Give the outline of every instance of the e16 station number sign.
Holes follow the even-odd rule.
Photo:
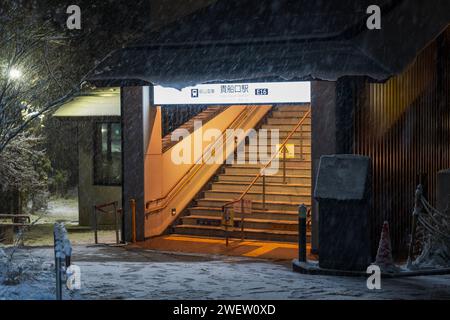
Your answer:
[[[310,82],[273,82],[269,83],[244,83],[210,84],[184,88],[180,90],[173,88],[154,86],[154,102],[156,105],[187,104],[254,104],[277,103],[309,103],[311,98],[310,91]]]

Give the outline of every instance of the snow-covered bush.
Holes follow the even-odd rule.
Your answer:
[[[19,135],[7,145],[5,149],[0,154],[0,185],[3,191],[19,190],[25,203],[26,203],[29,197],[33,204],[33,209],[37,210],[45,208],[48,196],[47,175],[44,165],[47,161],[44,150],[40,149],[40,139],[31,134],[24,133]]]

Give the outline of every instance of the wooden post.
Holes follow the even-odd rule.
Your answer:
[[[135,243],[136,241],[136,203],[135,199],[131,199],[130,202],[132,217],[132,243]]]

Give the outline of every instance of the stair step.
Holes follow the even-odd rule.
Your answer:
[[[295,146],[300,146],[301,144],[305,147],[311,147],[311,139],[309,138],[303,138],[292,136],[288,141],[287,143],[297,145]],[[269,150],[269,146],[274,146],[275,148],[278,144],[282,144],[287,137],[287,133],[282,139],[280,135],[279,140],[272,141],[270,134],[268,134],[267,137],[267,147]],[[248,144],[246,144],[246,149],[248,149]]]
[[[235,157],[234,159],[234,163],[238,164],[238,160],[241,162],[246,162],[255,164],[256,163],[257,163],[261,166],[269,161],[271,157],[268,156],[263,154],[261,155],[258,153],[250,153],[246,152],[244,156]],[[293,157],[294,158],[288,158],[287,157],[286,162],[297,161],[306,161],[311,162],[312,156],[310,152],[305,152],[301,153],[300,151],[295,151]],[[284,160],[281,158],[277,158],[280,164]]]
[[[250,218],[247,214],[244,219],[244,228],[257,229],[283,230],[290,231],[294,231],[298,232],[298,221],[290,220],[282,220],[262,219],[258,219]],[[191,226],[195,226],[199,225],[204,226],[221,226],[222,221],[222,217],[212,216],[193,215],[189,216],[182,217],[182,225]],[[234,227],[239,228],[241,225],[241,218],[234,218]]]
[[[280,142],[275,144],[270,144],[264,147],[250,146],[246,146],[244,150],[246,155],[247,154],[256,154],[260,155],[265,158],[269,158],[278,152],[279,154],[279,158],[283,157],[282,156],[282,151],[279,151],[280,148],[283,141],[280,140]],[[299,155],[301,154],[299,153],[307,154],[311,154],[311,146],[305,146],[304,144],[302,148],[299,143],[298,144],[288,141],[287,144],[290,145],[288,144],[294,145],[294,154]],[[239,152],[243,152],[241,151],[239,150]]]
[[[260,159],[264,160],[265,162],[269,161],[278,150],[277,146],[260,151],[253,149],[250,150],[247,148],[242,156],[239,152],[238,156],[242,157],[246,159]],[[293,157],[289,158],[289,154],[287,154],[288,158],[285,160],[290,161],[299,161],[301,156],[305,157],[311,157],[311,147],[305,147],[301,148],[298,146],[294,146],[294,153]],[[283,158],[283,154],[280,151],[277,158],[280,162]]]
[[[282,201],[296,204],[303,203],[310,200],[312,194],[302,194],[300,195],[296,194],[292,194],[277,192],[266,192],[265,197],[266,201]],[[205,198],[228,199],[237,199],[243,193],[238,191],[217,190],[211,191],[205,191]],[[262,201],[263,196],[262,193],[250,191],[246,194],[246,199],[257,200]]]
[[[300,203],[296,203],[284,201],[266,201],[266,209],[269,210],[292,211],[298,210],[298,206],[302,203],[308,206],[312,205],[311,204],[311,199],[307,199],[309,200]],[[231,199],[203,198],[197,200],[197,205],[201,207],[216,207],[220,208],[227,203],[228,203],[236,199],[229,198]],[[252,200],[252,205],[253,209],[262,210],[262,200]]]
[[[275,125],[271,124],[265,124],[261,126],[264,129],[271,130],[275,130],[291,132],[295,127],[297,125],[293,124],[279,124]],[[300,133],[303,131],[303,133],[310,132],[311,130],[311,126],[310,124],[306,124],[302,126],[302,130],[299,129],[295,132]]]
[[[249,174],[255,176],[261,171],[261,166],[249,167],[237,165],[232,165],[234,166],[225,167],[225,174],[235,174],[244,173]],[[303,175],[306,177],[311,177],[311,168],[286,168],[286,175]],[[279,165],[277,169],[275,162],[274,164],[266,169],[266,176],[283,175],[282,165]]]
[[[272,118],[293,118],[302,119],[306,113],[308,111],[294,111],[280,110],[276,110],[272,112]],[[310,115],[306,118],[309,119],[311,118],[311,115]]]
[[[292,111],[296,112],[300,111],[307,112],[310,108],[310,104],[305,104],[301,105],[278,105],[272,109],[275,111],[286,111],[290,112]]]
[[[296,211],[267,210],[258,210],[253,208],[251,214],[247,214],[246,217],[250,217],[256,219],[264,219],[281,220],[298,221],[298,212]],[[205,215],[209,216],[222,217],[222,209],[218,207],[192,207],[188,209],[191,215]],[[235,214],[235,218],[240,218],[241,214]]]
[[[290,193],[306,194],[311,193],[311,185],[292,184],[276,183],[270,183],[266,182],[266,192],[282,192],[286,191]],[[223,190],[238,191],[242,192],[249,186],[240,182],[214,182],[211,186],[211,190]],[[261,181],[256,182],[249,191],[258,192],[262,192],[263,186]]]
[[[301,132],[300,132],[297,131],[292,134],[291,138],[303,139],[307,141],[311,141],[311,131]],[[283,142],[288,136],[291,132],[292,128],[291,130],[282,130],[278,131],[278,136],[281,142]],[[268,138],[272,137],[271,136],[271,131],[268,131]]]
[[[256,229],[244,228],[244,239],[252,239],[273,241],[290,242],[298,242],[298,231],[272,230],[260,229]],[[185,234],[202,236],[215,237],[219,237],[224,238],[226,234],[222,227],[214,226],[195,226],[179,225],[175,227],[175,232],[181,234]],[[232,230],[228,230],[228,236],[231,238],[241,238],[241,232],[240,228],[235,228]],[[307,242],[310,238],[310,233],[307,233]]]
[[[310,131],[302,132],[297,131],[292,134],[290,139],[301,139],[305,142],[311,144],[311,133]],[[283,130],[273,131],[274,133],[276,132],[278,138],[281,144],[285,140],[291,132],[293,128],[290,130]],[[271,130],[267,130],[267,137],[268,143],[271,143],[272,132]],[[262,129],[263,128],[259,129],[262,130]]]
[[[311,170],[312,165],[310,160],[301,160],[298,158],[288,159],[284,160],[279,158],[275,158],[271,163],[275,165],[278,160],[279,167],[281,170],[284,166],[288,169],[306,169]],[[228,165],[224,168],[254,168],[261,169],[264,164],[259,163],[255,163],[249,160],[256,160],[256,157],[250,157],[250,159],[245,159],[245,163],[238,163],[236,159],[234,164]]]
[[[294,125],[294,126],[298,124],[302,118],[302,117],[275,117],[267,119],[267,123],[269,125],[277,125],[290,124]],[[311,118],[305,118],[304,122],[303,120],[303,125],[311,125]]]
[[[217,178],[219,182],[224,181],[228,181],[244,183],[250,183],[254,179],[256,175],[252,175],[245,173],[240,173],[236,174],[220,174]],[[286,181],[289,185],[291,183],[298,184],[306,184],[311,183],[311,177],[303,175],[286,175]],[[266,176],[266,183],[283,183],[283,178],[282,174],[280,175]]]

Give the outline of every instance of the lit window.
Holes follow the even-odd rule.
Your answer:
[[[121,141],[121,128],[120,123],[96,123],[95,128],[94,151],[94,185],[121,185],[122,181],[122,173],[121,162],[122,158]]]

